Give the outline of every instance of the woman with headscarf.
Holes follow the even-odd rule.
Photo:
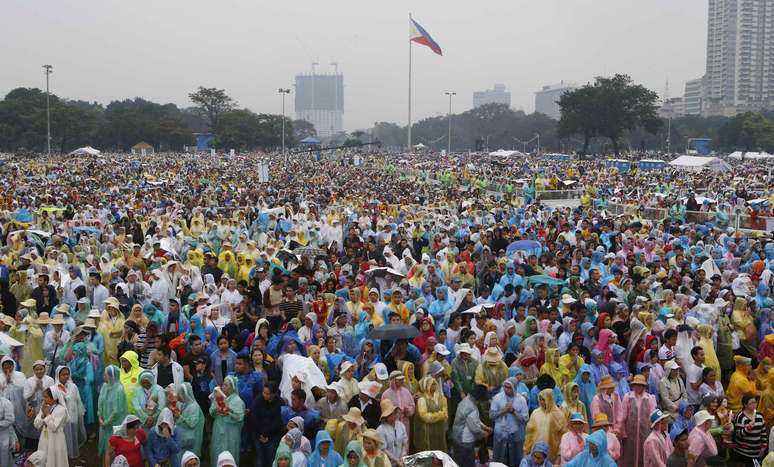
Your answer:
[[[284,441],[280,443],[276,452],[272,467],[297,467],[293,461],[294,454]],[[305,461],[304,463],[301,465],[305,465]]]
[[[128,407],[125,394],[124,389],[120,381],[120,369],[114,365],[109,365],[105,370],[105,382],[100,389],[97,405],[97,413],[99,424],[99,431],[98,452],[101,457],[107,448],[109,438],[113,433],[113,427],[120,424],[126,416]]]
[[[694,414],[694,406],[690,404],[685,400],[681,400],[678,406],[678,415],[672,422],[670,430],[670,434],[674,440],[676,436],[686,430],[690,433],[694,428],[696,424],[693,416]]]
[[[184,382],[177,389],[178,410],[173,410],[176,426],[176,430],[180,432],[180,438],[181,450],[187,450],[199,455],[201,454],[205,420],[202,410],[195,398],[190,383]]]
[[[548,448],[548,459],[554,464],[558,464],[560,460],[559,455],[561,436],[565,431],[567,426],[565,417],[562,411],[555,405],[552,388],[542,389],[538,395],[539,407],[533,411],[527,424],[524,445],[524,451],[532,452],[535,445],[539,442],[543,442],[547,444]]]
[[[518,382],[515,377],[510,377],[502,384],[502,390],[492,398],[489,411],[490,418],[493,422],[493,460],[510,465],[517,465],[523,456],[522,450],[525,433],[525,427],[529,417],[527,401],[517,392]]]
[[[87,440],[84,420],[85,410],[77,387],[72,381],[70,377],[70,369],[65,366],[61,366],[56,369],[55,387],[63,394],[68,414],[68,419],[65,430],[69,458],[74,459],[78,458],[80,448]]]
[[[16,416],[15,425],[17,430],[22,437],[30,440],[31,443],[37,442],[40,436],[39,430],[34,427],[34,423],[35,410],[41,406],[43,402],[43,391],[55,384],[54,379],[45,374],[46,366],[44,360],[38,360],[32,364],[33,375],[28,378],[25,382],[23,392],[23,397],[26,403],[26,412],[24,417],[20,419]]]
[[[143,370],[139,375],[137,384],[132,397],[132,405],[135,413],[141,422],[144,428],[148,429],[154,426],[161,411],[166,405],[166,397],[163,388],[156,383],[156,378],[153,372],[149,370]]]
[[[200,467],[200,458],[195,454],[189,451],[185,451],[182,455],[180,466],[183,467]]]
[[[413,344],[418,348],[420,352],[424,354],[428,348],[428,340],[435,337],[435,332],[432,321],[429,317],[427,317],[422,319],[419,325],[420,334],[413,339]]]
[[[43,391],[43,403],[34,421],[34,425],[41,433],[38,448],[46,453],[46,467],[68,467],[68,450],[65,432],[65,428],[68,423],[68,414],[64,395],[55,385]]]
[[[592,413],[591,406],[593,400],[596,394],[596,385],[592,378],[591,366],[583,364],[576,377],[575,382],[579,387],[580,392],[579,397],[585,408],[585,413],[587,416]],[[589,418],[586,418],[588,423]]]
[[[181,450],[181,438],[179,430],[175,430],[175,424],[173,414],[169,408],[164,408],[160,413],[155,425],[148,433],[148,440],[145,452],[149,465],[166,465],[167,463],[173,467],[179,467],[179,454]]]
[[[529,386],[534,385],[539,375],[539,371],[537,365],[537,357],[536,353],[532,347],[525,347],[517,363],[524,373],[523,382]]]
[[[130,414],[124,418],[121,424],[113,427],[113,434],[109,439],[108,444],[108,448],[105,453],[105,459],[104,464],[108,465],[113,458],[124,457],[129,467],[143,467],[146,465],[142,450],[147,438],[146,432],[142,429],[140,420],[135,416]]]
[[[560,362],[559,348],[547,348],[546,353],[545,362],[540,369],[539,374],[547,374],[551,376],[559,387],[564,387],[566,380],[566,373],[561,370],[559,362]]]
[[[598,340],[594,348],[594,349],[602,353],[603,363],[609,366],[613,358],[612,346],[615,342],[615,333],[609,329],[602,329],[599,331]]]
[[[213,393],[214,402],[210,407],[210,414],[213,418],[211,446],[210,446],[211,462],[215,463],[217,459],[217,453],[224,451],[232,452],[238,464],[240,451],[241,432],[244,420],[245,406],[237,391],[237,380],[235,376],[226,376],[221,387],[216,387]]]
[[[85,417],[84,422],[86,426],[93,425],[96,421],[96,411],[94,406],[95,398],[94,394],[95,382],[95,370],[91,360],[87,353],[87,345],[83,342],[77,342],[72,346],[74,358],[68,364],[71,374],[71,378],[78,389],[85,412]]]
[[[292,464],[288,467],[307,467],[307,454],[302,449],[302,443],[303,435],[301,429],[297,428],[292,428],[284,435],[279,445],[278,454],[281,447],[288,449],[291,453]]]
[[[417,451],[430,450],[439,450],[446,451],[446,439],[445,435],[448,417],[447,401],[439,387],[436,379],[428,375],[419,382],[420,393],[417,400],[413,434],[414,445]]]
[[[120,381],[123,387],[127,403],[127,409],[129,414],[134,414],[133,399],[134,394],[139,382],[139,374],[143,371],[140,367],[138,354],[134,351],[127,351],[122,354],[120,358]]]
[[[564,413],[567,420],[569,421],[572,414],[577,413],[583,417],[588,425],[590,418],[588,410],[580,398],[581,391],[577,382],[572,381],[565,384],[563,391],[564,399],[562,403],[561,408]]]

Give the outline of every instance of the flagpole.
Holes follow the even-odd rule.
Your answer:
[[[410,153],[412,148],[412,136],[411,138],[412,121],[411,113],[412,105],[412,41],[410,36],[408,43],[409,43],[408,77],[408,114],[407,137],[408,152]],[[411,14],[409,13],[410,27],[411,25]]]

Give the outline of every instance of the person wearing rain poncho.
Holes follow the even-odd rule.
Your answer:
[[[146,432],[142,429],[140,420],[135,415],[127,415],[121,423],[122,424],[113,427],[113,434],[109,439],[108,448],[105,453],[104,465],[108,465],[112,458],[115,465],[115,461],[122,456],[125,460],[125,465],[129,467],[144,467],[146,464],[143,455],[143,446],[146,444],[147,436]]]
[[[46,453],[46,467],[68,467],[68,451],[65,430],[68,423],[68,413],[64,395],[55,385],[43,391],[43,403],[34,420],[34,425],[41,433],[38,448]]]
[[[187,450],[200,455],[202,446],[205,420],[204,414],[194,397],[192,388],[190,383],[184,382],[177,390],[178,408],[181,403],[183,408],[177,413],[173,413],[175,416],[176,429],[180,434],[180,438],[181,450]]]
[[[97,414],[100,428],[99,433],[98,452],[101,457],[107,448],[109,438],[113,433],[113,427],[120,424],[126,418],[128,407],[125,392],[120,380],[120,369],[114,365],[109,365],[105,370],[105,382],[100,389],[97,405]]]
[[[121,355],[120,362],[120,381],[124,389],[125,396],[127,401],[128,414],[134,414],[135,410],[133,404],[133,397],[139,382],[139,376],[142,371],[140,367],[138,354],[134,351],[127,351]]]
[[[428,450],[446,450],[446,429],[448,417],[447,401],[440,389],[436,380],[432,377],[428,376],[419,381],[420,393],[416,403],[413,434],[414,446],[417,451]]]
[[[604,430],[597,430],[585,439],[586,446],[582,452],[578,454],[567,463],[563,465],[566,467],[617,467],[616,463],[611,457],[608,452],[607,441],[607,437]]]
[[[524,445],[524,450],[531,452],[536,443],[543,442],[549,446],[548,459],[553,463],[559,463],[559,453],[561,437],[565,430],[567,423],[563,412],[555,405],[553,394],[553,390],[549,388],[541,390],[538,396],[539,400],[539,407],[533,411],[527,424]]]
[[[43,349],[44,333],[39,324],[38,319],[29,314],[23,320],[21,325],[14,325],[9,332],[10,336],[24,344],[20,362],[21,369],[24,374],[30,374],[33,370],[33,362],[44,359]],[[47,324],[48,320],[44,320],[43,324]]]
[[[24,417],[20,419],[15,419],[15,425],[18,432],[21,437],[29,439],[32,444],[40,438],[40,432],[35,428],[33,423],[36,410],[41,407],[43,400],[43,391],[48,388],[54,385],[54,379],[45,374],[46,366],[44,360],[38,360],[32,364],[34,374],[26,380],[24,387],[23,394],[27,409]]]
[[[490,418],[494,421],[493,460],[514,466],[519,464],[523,456],[523,445],[526,424],[529,418],[528,406],[526,400],[516,392],[518,385],[516,378],[510,377],[503,383],[501,391],[492,398],[490,406]]]
[[[276,452],[272,467],[296,467],[297,463],[294,463],[294,454],[288,446],[283,441],[279,446]],[[305,466],[306,462],[302,460],[299,460],[298,466]]]
[[[64,366],[59,366],[56,371],[55,382],[55,388],[63,394],[68,415],[68,419],[65,428],[66,439],[69,459],[74,459],[78,458],[80,453],[80,448],[86,441],[86,433],[84,421],[85,410],[77,386],[71,381],[69,368]]]
[[[137,385],[132,396],[132,405],[135,413],[145,428],[153,427],[161,411],[166,405],[166,398],[163,388],[156,384],[156,380],[154,374],[149,370],[143,370],[139,375]]]
[[[86,426],[93,425],[96,421],[96,412],[94,404],[95,400],[94,392],[95,384],[95,370],[91,360],[87,353],[87,345],[83,342],[77,342],[73,347],[74,358],[68,364],[71,374],[71,379],[77,386],[85,412],[85,417],[84,422]]]
[[[315,448],[308,460],[307,465],[309,467],[337,467],[343,463],[344,461],[340,454],[333,449],[333,441],[329,433],[325,430],[321,430],[317,432],[315,440]]]
[[[367,467],[363,460],[362,443],[358,440],[351,440],[343,451],[344,462],[338,467]]]
[[[166,465],[167,462],[173,467],[179,467],[179,453],[181,450],[181,440],[180,431],[176,429],[173,414],[169,408],[164,408],[160,413],[157,421],[155,427],[149,430],[147,443],[145,452],[149,465]]]
[[[118,358],[117,351],[119,343],[123,334],[124,321],[125,321],[123,314],[120,313],[117,307],[108,304],[102,313],[98,327],[98,331],[103,337],[104,346],[103,365],[118,364]]]
[[[239,460],[241,433],[245,412],[245,406],[237,391],[237,379],[233,376],[228,376],[224,379],[222,387],[216,387],[212,396],[214,400],[210,407],[210,414],[213,418],[212,433],[210,452],[212,465],[216,464],[218,452],[228,451],[232,453],[238,464]]]
[[[618,433],[621,439],[622,451],[621,464],[626,466],[643,467],[643,444],[650,430],[649,423],[649,417],[656,407],[655,397],[646,393],[647,383],[643,375],[636,375],[633,379],[631,385],[632,391],[626,394],[621,404],[621,408],[617,422],[619,428]]]

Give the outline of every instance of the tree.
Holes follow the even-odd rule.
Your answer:
[[[292,142],[288,142],[288,146],[294,146],[300,141],[310,136],[314,137],[318,136],[316,130],[313,124],[305,120],[294,120],[292,123],[293,130],[291,134],[292,136]]]
[[[620,153],[620,141],[627,131],[640,127],[653,134],[661,128],[662,122],[657,113],[658,94],[634,83],[628,75],[617,74],[611,78],[597,77],[593,85],[589,84],[577,90],[563,94],[558,102],[562,113],[558,127],[562,136],[569,136],[580,133],[584,139],[584,155],[587,150],[589,139],[597,135],[609,138],[616,156]]]
[[[218,121],[221,115],[234,109],[236,103],[231,97],[226,94],[225,90],[214,88],[205,88],[200,86],[197,91],[189,94],[190,100],[197,105],[200,110],[206,117],[209,123],[209,127],[211,131],[215,131],[218,127]]]
[[[732,118],[719,129],[719,133],[721,146],[730,150],[741,149],[745,151],[759,150],[762,149],[770,152],[774,147],[774,123],[762,113],[756,112],[747,112]]]

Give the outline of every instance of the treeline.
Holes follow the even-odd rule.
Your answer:
[[[110,102],[107,106],[94,102],[67,99],[50,94],[52,152],[68,152],[76,148],[89,145],[104,151],[128,151],[134,145],[144,140],[159,151],[177,151],[194,144],[194,132],[212,132],[215,137],[214,143],[217,148],[243,150],[272,149],[281,146],[282,116],[269,114],[257,114],[247,109],[238,109],[230,99],[231,104],[222,109],[214,126],[205,109],[194,101],[195,106],[180,108],[174,104],[161,104],[138,98]],[[46,148],[46,92],[33,88],[16,88],[8,93],[0,103],[0,151],[12,152],[21,151],[43,152]],[[313,126],[304,120],[295,122],[285,118],[286,144],[291,147],[304,137],[315,134]]]

